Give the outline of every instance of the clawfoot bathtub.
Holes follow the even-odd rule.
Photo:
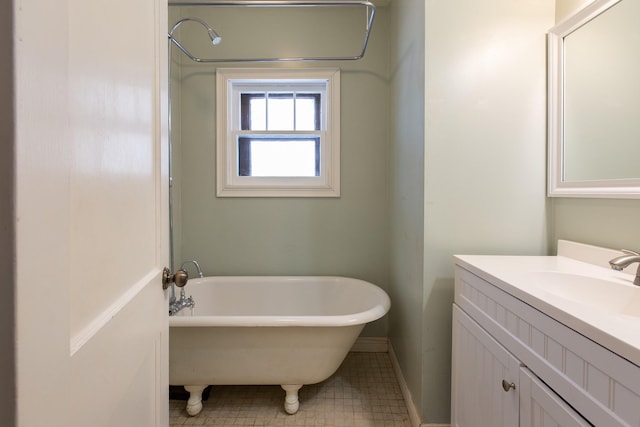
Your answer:
[[[284,410],[292,415],[299,409],[298,392],[303,385],[321,382],[331,376],[339,367],[366,323],[376,320],[386,314],[390,306],[389,298],[383,290],[372,284],[361,280],[341,277],[270,277],[207,277],[189,281],[186,289],[197,303],[193,312],[187,309],[169,318],[170,330],[169,378],[171,385],[183,385],[190,394],[186,411],[191,415],[197,415],[202,409],[201,392],[209,385],[281,385],[286,392]]]

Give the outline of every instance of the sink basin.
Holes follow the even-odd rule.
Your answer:
[[[593,277],[577,274],[554,271],[526,272],[527,283],[541,291],[550,299],[560,299],[569,304],[578,304],[594,310],[610,313],[614,315],[640,317],[640,288],[632,283],[618,278],[605,278]]]

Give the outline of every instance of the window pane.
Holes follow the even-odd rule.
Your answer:
[[[250,130],[266,130],[266,103],[264,95],[258,95],[253,97],[252,97],[250,105]]]
[[[304,131],[313,130],[319,130],[319,124],[316,119],[316,97],[304,97],[303,95],[299,95],[296,99],[296,121],[295,126],[296,130]]]
[[[239,161],[238,170],[240,176],[273,177],[310,177],[319,176],[319,138],[297,139],[269,139],[263,138],[255,139],[240,137],[238,143]]]
[[[269,94],[268,99],[268,110],[267,114],[268,120],[268,130],[281,130],[294,131],[294,111],[293,94],[289,93],[287,94]]]

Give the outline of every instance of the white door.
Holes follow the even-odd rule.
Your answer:
[[[166,294],[161,287],[161,270],[168,261],[167,229],[166,34],[166,0],[14,0],[15,36],[16,168],[16,368],[18,425],[30,427],[49,426],[81,427],[106,426],[128,427],[163,426],[168,425],[168,328]]]

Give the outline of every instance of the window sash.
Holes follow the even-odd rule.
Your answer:
[[[304,129],[304,131],[313,130],[321,130],[322,122],[322,93],[313,93],[296,91],[290,92],[274,92],[267,91],[263,92],[240,92],[240,130],[297,131],[298,105],[297,100],[312,100],[314,104],[314,117],[313,119],[314,125],[312,129]],[[293,103],[292,129],[272,129],[269,125],[269,99],[291,99]],[[252,114],[251,101],[264,98],[265,102],[265,129],[252,129]]]
[[[237,140],[238,160],[237,170],[238,176],[249,177],[255,176],[260,177],[285,177],[289,178],[306,177],[319,177],[321,174],[321,139],[319,135],[300,136],[296,135],[285,136],[283,135],[275,136],[253,135],[255,136],[240,135]],[[285,141],[309,141],[314,143],[314,175],[254,175],[252,168],[252,141],[284,142]]]

